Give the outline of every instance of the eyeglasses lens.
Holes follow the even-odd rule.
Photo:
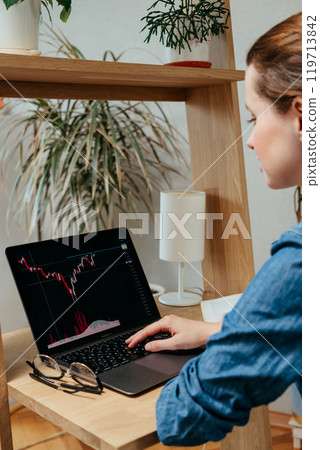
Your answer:
[[[96,387],[98,385],[96,376],[95,375],[93,371],[88,367],[81,363],[76,363],[76,362],[71,364],[70,369],[70,375],[72,375],[75,380],[82,384],[85,383],[92,386]]]
[[[62,373],[62,371],[56,361],[50,357],[45,355],[37,355],[34,359],[33,363],[34,363],[35,368],[43,375],[48,378],[57,378],[61,377]]]

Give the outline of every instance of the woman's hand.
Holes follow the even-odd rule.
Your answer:
[[[145,350],[153,352],[167,350],[190,349],[199,347],[205,344],[208,339],[211,335],[220,331],[221,327],[221,323],[211,323],[192,320],[173,315],[168,315],[158,321],[151,324],[130,337],[125,341],[129,348],[133,348],[140,342],[147,338],[160,332],[167,332],[171,334],[171,338],[151,341],[145,345]]]

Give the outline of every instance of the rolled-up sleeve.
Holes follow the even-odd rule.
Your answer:
[[[294,383],[301,387],[301,311],[302,287],[301,224],[286,232],[273,246],[271,252],[272,256],[252,281],[233,310],[225,316],[221,332],[208,339],[206,350],[198,357],[188,362],[177,377],[167,383],[161,393],[156,406],[157,427],[159,438],[166,445],[197,445],[209,441],[220,441],[236,425],[246,425],[252,407],[270,403],[282,394],[287,387]]]

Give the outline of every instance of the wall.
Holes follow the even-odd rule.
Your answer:
[[[74,0],[72,13],[66,25],[58,19],[59,11],[55,9],[53,19],[56,29],[60,28],[73,43],[82,50],[88,59],[101,59],[105,50],[112,50],[116,55],[125,50],[129,49],[122,60],[127,62],[148,63],[156,64],[163,61],[165,55],[164,48],[154,40],[149,46],[143,43],[144,35],[140,33],[142,26],[141,20],[151,2],[144,0],[90,0]],[[247,149],[245,144],[248,134],[244,133],[243,137],[254,254],[256,271],[260,268],[269,256],[270,244],[277,239],[280,234],[295,223],[295,217],[293,203],[293,189],[281,191],[271,191],[265,184],[254,152]],[[301,9],[301,0],[243,0],[239,2],[231,0],[231,8],[236,64],[237,69],[245,69],[245,57],[247,51],[256,38],[273,25]],[[0,206],[1,210],[0,227],[1,254],[0,259],[0,283],[2,290],[0,305],[0,318],[3,332],[27,326],[27,322],[5,259],[4,247],[26,241],[24,233],[15,226],[10,226],[10,234],[6,233],[5,218],[8,202],[8,195],[15,176],[12,171],[6,193],[4,188],[0,195]],[[162,262],[158,258],[158,244],[152,235],[134,239],[149,281],[162,284],[168,289],[176,289],[177,269],[175,264]],[[187,131],[184,104],[168,104],[166,109],[174,125],[187,137]],[[244,106],[244,83],[239,83],[239,92],[241,111],[242,131],[246,130],[248,126],[246,120],[250,118]],[[192,270],[187,269],[188,286],[201,286],[201,280]],[[174,188],[184,188],[189,185],[189,181],[173,180]],[[287,396],[285,401],[281,402],[276,408],[285,412],[289,409]],[[46,51],[45,45],[41,44],[40,49]],[[0,143],[3,134],[0,130]]]

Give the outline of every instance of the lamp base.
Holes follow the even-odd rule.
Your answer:
[[[183,295],[180,299],[178,296],[178,292],[171,292],[173,293],[168,293],[164,294],[159,297],[159,302],[165,305],[172,306],[191,306],[199,304],[202,300],[201,296],[196,294],[185,292],[183,292]]]

